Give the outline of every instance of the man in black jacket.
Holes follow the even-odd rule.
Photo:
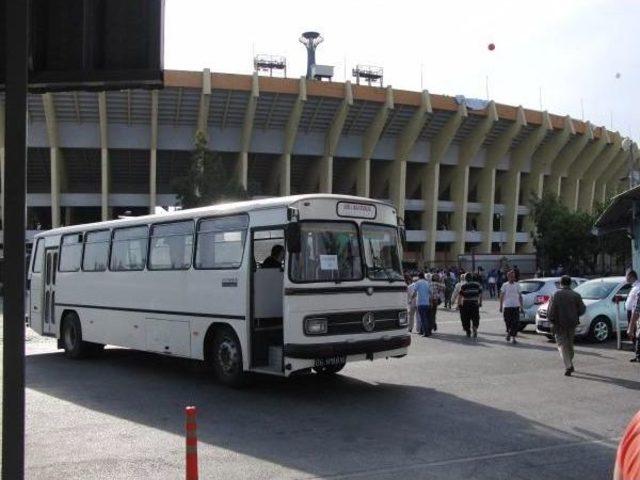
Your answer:
[[[571,289],[571,278],[567,275],[563,275],[560,281],[560,289],[554,293],[549,303],[547,316],[552,328],[560,354],[563,360],[565,367],[565,375],[570,377],[574,370],[573,362],[574,354],[574,350],[573,346],[575,337],[575,329],[579,322],[579,317],[585,313],[586,308],[580,295]]]

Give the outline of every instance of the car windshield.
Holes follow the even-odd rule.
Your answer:
[[[368,224],[365,223],[361,226],[367,272],[368,277],[373,280],[387,280],[392,281],[399,280],[403,280],[399,249],[398,235],[396,227]]]
[[[593,280],[584,283],[576,287],[574,291],[580,294],[583,299],[599,300],[607,297],[618,284],[613,282],[607,282],[600,280]]]
[[[336,282],[354,280],[359,280],[363,278],[359,239],[356,224],[349,222],[300,222],[301,244],[300,252],[290,254],[290,277],[293,282],[317,282],[332,281]]]
[[[541,289],[544,283],[545,282],[537,281],[521,281],[517,283],[519,283],[521,292],[522,294],[526,294],[535,292]]]

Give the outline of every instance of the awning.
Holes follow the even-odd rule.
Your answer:
[[[597,235],[603,235],[614,231],[623,230],[631,228],[633,203],[640,200],[640,185],[639,185],[620,194],[614,197],[610,205],[595,222],[594,230]]]

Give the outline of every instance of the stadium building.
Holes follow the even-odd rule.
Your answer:
[[[28,101],[28,236],[33,230],[114,218],[129,210],[134,215],[177,204],[172,181],[186,172],[196,131],[207,132],[210,150],[221,155],[243,184],[259,197],[310,192],[333,192],[388,200],[396,205],[407,226],[406,260],[432,265],[453,262],[464,252],[531,253],[530,195],[554,191],[570,208],[588,211],[623,186],[621,179],[628,173],[629,147],[617,133],[563,116],[490,102],[471,102],[461,98],[368,85],[253,75],[204,72],[165,71],[165,88],[154,92],[145,90],[30,94]],[[4,166],[4,145],[0,143],[0,160]],[[4,140],[4,126],[0,124],[0,141]]]

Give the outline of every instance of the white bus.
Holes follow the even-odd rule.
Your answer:
[[[55,229],[36,235],[29,273],[29,325],[38,333],[55,337],[69,358],[79,358],[102,349],[107,344],[168,355],[202,360],[210,364],[222,383],[240,384],[245,372],[252,371],[288,376],[294,372],[314,370],[323,374],[336,373],[349,361],[404,356],[410,343],[406,313],[406,289],[401,270],[401,233],[393,205],[357,197],[323,194],[314,194],[248,201]]]

